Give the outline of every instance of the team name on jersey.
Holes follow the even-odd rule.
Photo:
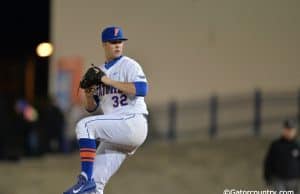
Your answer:
[[[99,88],[99,96],[102,96],[110,94],[114,94],[119,93],[117,94],[122,94],[122,92],[118,89],[111,86],[104,85],[100,85]]]

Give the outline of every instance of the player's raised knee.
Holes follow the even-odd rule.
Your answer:
[[[84,138],[88,137],[87,136],[87,128],[86,124],[87,120],[85,119],[81,119],[81,120],[77,122],[76,129],[76,131],[75,129],[77,135],[77,139]]]

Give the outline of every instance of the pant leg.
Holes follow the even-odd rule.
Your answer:
[[[109,180],[117,171],[123,162],[124,162],[128,155],[126,153],[118,151],[118,148],[114,145],[109,143],[103,142],[101,142],[97,150],[97,154],[95,159],[94,166],[93,176],[92,176],[95,181],[97,190],[95,194],[103,194],[104,188],[106,184]]]
[[[291,180],[287,180],[286,183],[286,191],[294,191],[294,194],[299,194],[299,181],[297,179],[293,179]]]
[[[97,150],[95,159],[94,164],[94,168],[92,178],[95,180],[97,188],[97,193],[88,193],[91,194],[103,194],[104,187],[110,178],[119,168],[129,154],[133,154],[138,147],[143,143],[147,135],[147,122],[143,115],[137,114],[133,114],[131,115],[104,115],[88,117],[82,120],[77,124],[77,128],[76,130],[78,139],[85,138],[100,139],[101,142]]]
[[[279,193],[281,191],[286,191],[286,185],[285,181],[277,178],[274,178],[272,181],[271,185],[276,192]]]
[[[80,139],[80,138],[99,139],[103,142],[107,142],[115,144],[120,145],[120,149],[129,150],[127,151],[132,151],[143,143],[147,135],[147,122],[145,118],[140,114],[121,115],[111,114],[106,115],[102,115],[86,117],[78,122],[76,129],[77,138]]]
[[[295,194],[300,194],[300,180],[298,179],[296,180],[297,184],[296,182],[296,187]]]

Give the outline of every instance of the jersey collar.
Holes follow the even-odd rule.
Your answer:
[[[107,62],[105,62],[105,65],[104,65],[106,69],[109,69],[110,68],[122,58],[124,56],[120,56]]]

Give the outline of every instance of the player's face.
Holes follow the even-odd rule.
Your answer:
[[[118,57],[122,55],[123,49],[123,45],[124,45],[123,41],[118,40],[116,41],[112,41],[103,43],[103,46],[105,54],[107,60],[111,60]]]

